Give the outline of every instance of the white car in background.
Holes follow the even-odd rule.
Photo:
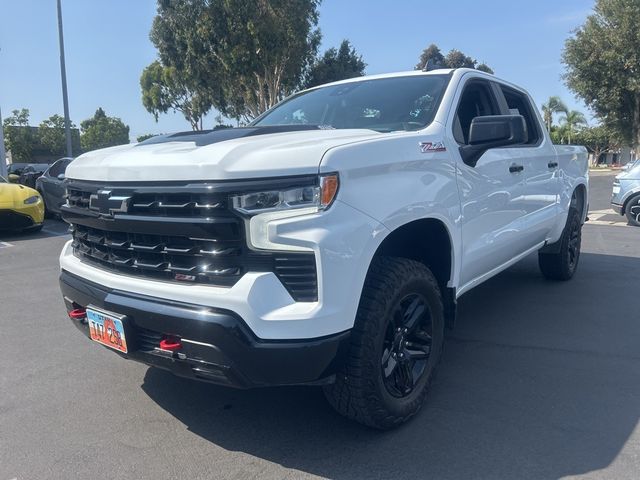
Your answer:
[[[636,160],[627,170],[616,176],[613,185],[611,204],[615,212],[626,217],[630,225],[636,226],[640,226],[640,161]]]

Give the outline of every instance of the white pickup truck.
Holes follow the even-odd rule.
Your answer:
[[[442,352],[445,328],[453,325],[457,298],[536,250],[543,275],[554,280],[570,280],[578,265],[582,226],[587,214],[588,182],[587,153],[583,147],[553,146],[529,95],[523,89],[477,70],[460,69],[409,72],[363,77],[325,85],[292,95],[247,127],[161,136],[140,143],[85,153],[69,165],[66,175],[67,201],[62,216],[71,226],[72,238],[62,250],[60,283],[70,318],[90,338],[129,358],[191,378],[241,388],[272,385],[321,385],[330,403],[342,414],[376,428],[390,428],[407,420],[420,409]]]

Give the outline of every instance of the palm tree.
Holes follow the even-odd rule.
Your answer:
[[[548,101],[548,102],[542,105],[543,117],[548,130],[550,133],[553,120],[553,115],[556,113],[567,113],[568,109],[567,107],[558,96],[551,96]]]
[[[581,126],[586,126],[587,124],[586,118],[582,112],[572,110],[566,112],[564,116],[560,120],[567,128],[568,143],[571,144],[571,137],[575,130],[575,127]]]

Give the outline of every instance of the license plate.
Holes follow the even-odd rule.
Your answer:
[[[618,194],[620,192],[621,188],[620,186],[614,186],[613,189],[613,194]]]
[[[123,317],[119,315],[87,308],[86,313],[89,326],[90,338],[95,341],[109,347],[127,354],[127,347],[122,319]]]

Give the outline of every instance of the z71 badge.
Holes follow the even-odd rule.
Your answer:
[[[419,145],[422,153],[439,152],[443,152],[447,150],[443,142],[439,141],[437,142],[420,142]]]

